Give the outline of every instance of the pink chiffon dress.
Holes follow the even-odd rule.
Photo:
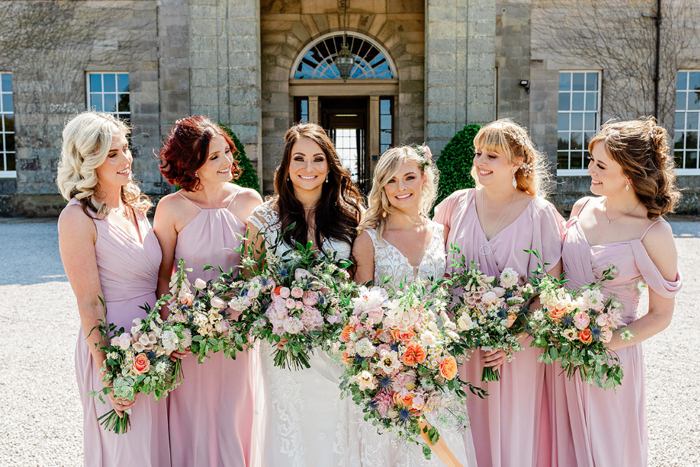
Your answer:
[[[549,416],[541,414],[547,407],[544,380],[544,365],[536,362],[542,350],[530,346],[531,338],[523,342],[524,349],[516,354],[514,360],[500,367],[501,380],[497,382],[480,382],[483,366],[479,352],[475,352],[460,367],[459,373],[461,378],[485,389],[490,394],[483,399],[470,395],[467,404],[478,465],[498,467],[523,467],[548,464],[550,435],[548,426]],[[522,276],[529,276],[537,267],[539,259],[523,250],[537,250],[549,269],[560,261],[564,221],[553,205],[541,198],[535,196],[521,215],[489,240],[485,236],[477,215],[474,189],[456,191],[436,207],[434,220],[450,228],[447,245],[456,244],[465,256],[467,266],[471,260],[479,264],[479,269],[486,274],[497,276],[506,268],[511,267]]]
[[[184,379],[182,383],[169,397],[169,413],[170,441],[173,466],[251,466],[254,399],[254,371],[253,352],[238,352],[235,360],[225,358],[222,352],[212,354],[200,365],[192,354],[184,358],[182,364]],[[192,285],[198,277],[206,281],[218,277],[219,264],[226,272],[240,264],[240,253],[235,249],[240,246],[247,225],[228,210],[232,200],[226,208],[202,209],[179,192],[177,192],[201,211],[179,232],[175,252],[175,266],[184,257],[186,267],[193,270],[187,274]],[[203,271],[205,265],[214,266],[218,271]]]
[[[576,378],[569,380],[557,365],[547,370],[547,383],[550,395],[550,413],[552,418],[553,440],[552,466],[642,467],[647,465],[647,430],[644,388],[644,365],[641,343],[617,351],[624,373],[622,384],[613,391],[592,386]],[[665,220],[660,219],[650,225],[640,239],[590,246],[575,215],[567,223],[562,255],[563,267],[570,286],[578,289],[599,279],[603,271],[613,264],[617,267],[618,275],[603,283],[602,292],[607,296],[614,293],[623,306],[623,320],[627,325],[637,319],[637,309],[640,293],[640,284],[645,283],[661,297],[672,298],[682,287],[679,274],[674,282],[666,280],[657,269],[642,243],[643,238],[652,226]]]
[[[131,409],[131,426],[126,434],[116,434],[99,426],[98,417],[113,409],[106,396],[104,405],[98,398],[88,396],[89,391],[102,389],[103,385],[82,329],[79,333],[75,356],[77,381],[84,412],[84,466],[123,466],[128,465],[151,466],[170,466],[167,408],[165,400],[155,402],[152,397],[140,394]],[[97,231],[95,249],[99,278],[107,309],[107,321],[129,332],[134,318],[146,318],[146,312],[139,307],[148,303],[151,307],[155,304],[158,273],[161,260],[161,248],[148,220],[143,214],[135,214],[142,243],[117,225],[110,224],[106,218],[98,219],[96,215],[89,211]],[[82,206],[78,200],[72,199],[67,206]]]

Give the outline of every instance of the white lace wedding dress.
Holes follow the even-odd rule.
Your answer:
[[[401,439],[391,433],[378,434],[377,429],[363,419],[362,411],[358,406],[350,407],[349,423],[350,427],[350,442],[349,451],[355,456],[359,455],[359,461],[355,465],[366,467],[397,467],[444,466],[445,464],[433,452],[430,460],[425,459],[421,446]],[[443,225],[430,221],[432,232],[431,240],[418,267],[412,266],[404,255],[395,247],[383,239],[379,239],[374,229],[366,230],[372,240],[374,248],[374,284],[382,284],[384,275],[391,280],[383,286],[394,291],[399,288],[400,283],[411,284],[419,278],[424,280],[441,278],[445,275],[446,261]],[[463,467],[477,467],[471,431],[468,426],[465,431],[444,424],[429,415],[426,420],[438,429],[441,437]]]
[[[317,349],[310,357],[310,368],[301,370],[282,369],[275,366],[271,355],[273,350],[269,344],[263,342],[259,350],[260,374],[256,391],[256,436],[257,440],[256,465],[262,467],[331,467],[335,466],[348,467],[356,466],[348,452],[348,429],[347,416],[352,400],[340,398],[339,377],[344,370],[333,362],[326,352]],[[254,226],[267,234],[266,248],[272,248],[280,232],[279,219],[274,205],[268,201],[254,210],[249,219]],[[322,246],[325,251],[334,250],[339,258],[349,259],[351,246],[343,242],[325,239]],[[291,247],[282,241],[275,252],[280,255]]]

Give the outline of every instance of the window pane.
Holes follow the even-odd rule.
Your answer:
[[[389,115],[382,115],[380,118],[380,128],[383,130],[391,130],[392,123],[391,120],[391,116]]]
[[[5,143],[5,151],[10,152],[14,152],[15,150],[15,141],[14,134],[6,134],[4,135]]]
[[[2,152],[5,151],[4,136],[5,135],[0,134],[0,157],[2,157]]]
[[[387,145],[391,145],[391,133],[384,131],[382,131],[380,135],[380,143],[383,144]]]
[[[591,132],[587,131],[584,134],[584,149],[587,149],[589,145],[589,143],[592,139],[595,134],[595,132]]]
[[[584,129],[587,130],[597,130],[596,125],[596,114],[591,113],[587,113],[585,114],[584,123]]]
[[[101,74],[90,74],[90,87],[89,92],[101,92],[102,90]]]
[[[572,86],[572,90],[575,91],[583,91],[585,87],[584,85],[585,83],[585,73],[573,73]]]
[[[576,111],[580,111],[584,110],[584,93],[580,92],[575,92],[573,93],[572,94],[572,106],[571,110]]]
[[[13,95],[10,93],[6,94],[2,94],[2,108],[3,112],[13,112]]]
[[[559,151],[557,154],[557,168],[560,169],[567,169],[569,168],[568,163],[568,153],[564,151]]]
[[[674,136],[674,149],[684,149],[684,135],[683,131],[676,130]]]
[[[690,110],[700,110],[700,91],[696,92],[689,92],[688,95],[688,104],[687,108]]]
[[[107,112],[115,112],[116,110],[116,94],[105,94],[104,97],[104,110]]]
[[[129,112],[130,108],[129,98],[129,94],[121,94],[120,96],[119,94],[118,107],[118,111],[121,112]]]
[[[14,153],[8,153],[5,155],[6,165],[6,170],[11,171],[17,170],[16,169],[16,154]]]
[[[560,91],[559,96],[559,108],[557,108],[561,111],[566,111],[570,110],[570,94],[568,93],[561,93]]]
[[[674,158],[675,168],[684,168],[684,155],[683,151],[676,151],[674,154]]]
[[[698,168],[698,154],[695,150],[691,152],[686,152],[685,155],[685,167],[683,168],[690,169],[688,168],[693,169]]]
[[[676,95],[676,110],[685,110],[686,108],[686,99],[687,93],[685,92],[677,92]]]
[[[678,73],[677,71],[677,90],[685,90],[687,89],[688,73],[679,71]]]
[[[570,164],[570,168],[573,169],[582,169],[583,167],[583,154],[584,153],[576,151],[578,152],[573,152],[571,153]]]
[[[97,111],[103,111],[102,98],[101,94],[91,94],[90,97],[91,102],[90,103],[90,107],[93,108]]]
[[[686,122],[686,129],[691,130],[698,130],[698,119],[699,113],[697,112],[689,112],[687,113]]]
[[[675,123],[674,128],[677,129],[684,129],[685,127],[685,112],[676,112],[675,115]]]
[[[563,130],[565,131],[569,129],[569,114],[564,113],[560,113],[558,116],[558,130],[562,131]]]
[[[688,89],[691,90],[700,90],[700,72],[689,72],[688,75]]]
[[[698,132],[686,132],[685,147],[686,151],[688,149],[697,149],[698,147],[697,142],[698,144]]]
[[[13,114],[7,114],[2,117],[3,119],[3,128],[5,132],[14,132],[14,118]]]
[[[569,73],[560,73],[559,78],[559,90],[562,91],[569,91],[571,88],[571,74]]]
[[[572,113],[571,116],[571,130],[583,130],[583,114],[581,113]]]
[[[390,100],[384,99],[380,101],[380,112],[382,115],[386,115],[390,114],[391,110],[391,104]]]
[[[597,109],[597,93],[593,93],[589,92],[587,93],[586,94],[586,105],[585,109],[588,111],[596,111]]]
[[[105,74],[103,75],[104,87],[104,92],[116,92],[116,78],[114,74]]]
[[[0,89],[5,92],[11,92],[12,90],[12,75],[8,73],[6,74],[2,74],[1,76]]]
[[[118,92],[123,93],[128,93],[129,91],[129,78],[128,74],[120,74],[116,76],[118,81],[117,84]]]
[[[582,148],[582,137],[581,133],[571,133],[570,138],[571,146],[570,146],[572,150],[581,150]]]
[[[568,132],[559,132],[558,137],[558,149],[561,150],[568,150],[569,148],[569,141]]]
[[[586,76],[586,90],[591,91],[596,91],[598,87],[598,73],[593,72],[591,73],[587,73]]]

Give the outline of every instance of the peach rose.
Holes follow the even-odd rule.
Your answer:
[[[566,310],[567,312],[566,306],[563,304],[557,304],[553,309],[549,309],[548,312],[550,318],[555,321],[558,322],[566,315]]]
[[[403,390],[398,392],[394,393],[393,398],[394,401],[397,405],[409,408],[411,408],[413,404],[413,400],[414,396],[412,393]]]
[[[424,362],[427,356],[427,352],[420,345],[416,343],[410,343],[407,347],[402,358],[403,363],[409,366]]]
[[[515,322],[517,318],[517,315],[514,313],[508,313],[507,317],[507,321],[506,328],[510,328]]]
[[[144,353],[139,353],[135,358],[133,366],[133,372],[138,375],[146,373],[150,370],[150,361]]]
[[[354,328],[352,326],[348,325],[342,330],[340,338],[343,342],[349,342],[350,340],[351,333],[355,332],[354,331]]]
[[[392,337],[396,340],[403,342],[407,342],[411,340],[415,335],[413,331],[409,329],[404,331],[398,329],[395,329],[391,330]]]
[[[587,329],[581,330],[578,334],[579,340],[585,344],[589,344],[592,340],[593,338],[590,329],[586,328]]]
[[[457,363],[454,357],[450,356],[446,356],[440,364],[440,374],[448,380],[452,380],[456,376],[457,372]]]

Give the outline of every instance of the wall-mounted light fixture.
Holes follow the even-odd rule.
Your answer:
[[[530,86],[529,80],[520,80],[519,82],[519,86],[523,87],[525,90],[527,94],[529,94]]]

